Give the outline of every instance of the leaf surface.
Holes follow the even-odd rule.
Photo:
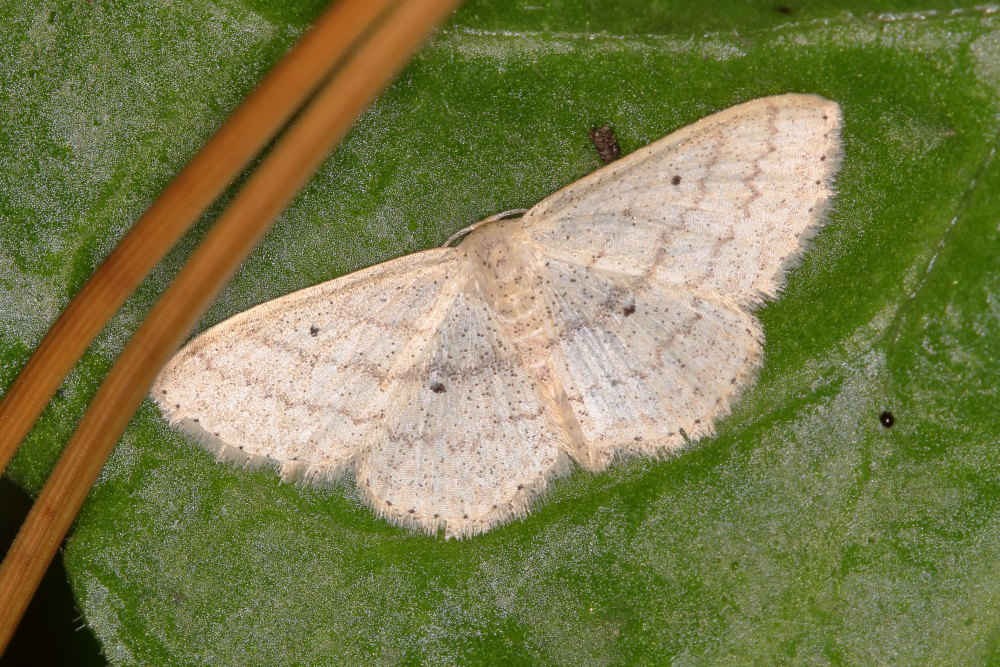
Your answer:
[[[275,474],[228,468],[169,428],[149,401],[143,405],[101,476],[66,547],[65,561],[84,616],[113,664],[518,663],[584,665],[651,663],[984,663],[1000,658],[1000,479],[997,381],[1000,355],[997,137],[1000,31],[993,10],[945,3],[918,14],[901,3],[724,3],[560,2],[469,3],[419,54],[303,191],[199,325],[201,329],[265,300],[409,252],[438,245],[454,231],[498,211],[529,206],[600,165],[587,130],[612,124],[629,152],[716,110],[768,94],[810,91],[840,102],[844,112],[845,158],[832,215],[780,300],[759,311],[767,338],[765,370],[715,436],[666,461],[631,460],[597,476],[580,473],[560,482],[529,518],[474,539],[443,541],[389,526],[362,505],[349,484],[319,489],[280,484]],[[0,377],[8,384],[60,310],[134,220],[321,9],[320,3],[198,2],[187,3],[2,3],[0,102]],[[93,346],[10,468],[12,478],[34,494],[112,360],[218,212],[217,207],[144,284]],[[896,417],[891,429],[878,423],[884,410]]]

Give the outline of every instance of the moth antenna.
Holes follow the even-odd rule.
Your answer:
[[[455,233],[446,240],[442,247],[448,247],[454,241],[476,229],[480,226],[500,220],[517,214],[522,215],[528,211],[528,209],[512,209],[494,215],[473,224]]]

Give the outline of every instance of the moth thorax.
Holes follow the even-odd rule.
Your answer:
[[[466,253],[476,275],[476,281],[497,315],[504,321],[522,321],[536,317],[539,302],[535,294],[537,287],[537,276],[532,264],[530,255],[525,252],[526,245],[518,221],[506,222],[501,221],[481,227],[473,232],[459,248]]]

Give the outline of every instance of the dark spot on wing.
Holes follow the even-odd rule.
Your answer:
[[[680,184],[682,179],[680,175],[676,175],[671,179],[671,183],[676,186]]]
[[[316,337],[317,336],[319,332],[319,328],[315,325],[311,325],[309,331],[310,335],[314,337]]]
[[[446,392],[446,388],[443,384],[439,382],[435,382],[430,385],[430,389],[435,393],[442,393]]]
[[[624,307],[622,312],[626,316],[633,314],[636,310],[635,304],[631,304],[625,307]]]

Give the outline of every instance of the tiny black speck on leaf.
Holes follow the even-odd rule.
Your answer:
[[[895,421],[894,416],[891,412],[885,410],[879,417],[879,421],[885,428],[889,428],[893,426]]]

